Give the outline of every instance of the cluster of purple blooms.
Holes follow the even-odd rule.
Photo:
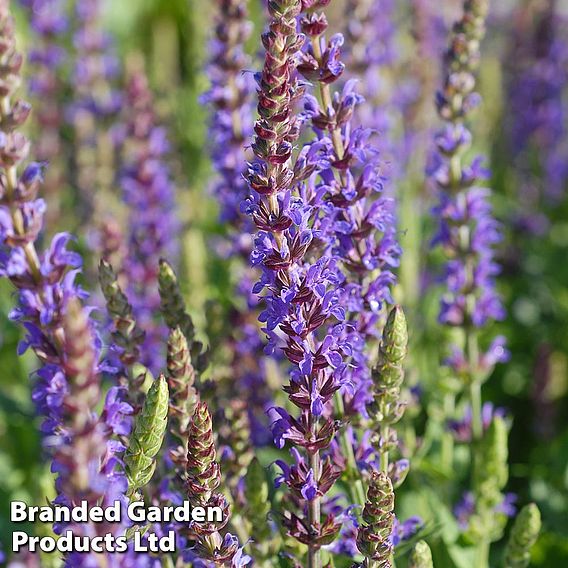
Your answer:
[[[155,373],[163,366],[164,359],[163,348],[165,329],[157,320],[160,306],[160,296],[158,290],[159,263],[161,258],[168,258],[175,262],[177,258],[177,237],[180,224],[175,213],[175,190],[166,159],[167,154],[170,149],[165,129],[157,125],[151,92],[145,74],[138,69],[132,73],[125,90],[125,121],[116,134],[123,155],[118,177],[128,211],[127,253],[122,264],[121,271],[127,284],[126,291],[132,306],[134,315],[139,325],[145,330],[146,336],[141,348],[141,363]]]
[[[543,185],[539,190],[545,201],[557,203],[562,199],[568,172],[565,156],[568,149],[565,142],[568,122],[564,98],[565,89],[568,82],[568,49],[564,39],[568,29],[568,21],[556,2],[545,2],[539,6],[527,5],[519,8],[515,14],[514,38],[510,60],[515,69],[514,80],[508,86],[511,118],[509,135],[514,158],[518,161],[525,178],[519,182],[525,185],[534,184],[537,177],[528,164],[527,153],[528,149],[536,149],[540,169],[544,172]],[[537,204],[527,202],[527,213]],[[529,193],[528,187],[522,194]]]
[[[254,226],[250,217],[241,210],[241,205],[250,193],[245,176],[247,162],[251,157],[249,149],[253,131],[253,111],[254,79],[252,73],[244,72],[252,63],[245,51],[245,43],[251,35],[253,26],[248,17],[246,4],[239,0],[218,0],[213,39],[209,43],[210,58],[207,70],[211,86],[201,100],[211,108],[210,129],[211,136],[210,147],[211,159],[217,175],[212,185],[212,190],[220,208],[219,220],[227,234],[218,247],[221,256],[232,260],[236,279],[235,287],[236,299],[228,316],[234,331],[228,343],[230,350],[231,388],[247,401],[251,435],[258,444],[269,440],[264,414],[271,404],[270,395],[267,391],[264,378],[266,371],[262,362],[263,346],[262,339],[257,330],[258,302],[251,289],[257,277],[256,271],[249,264]]]
[[[433,211],[440,224],[432,244],[442,248],[447,259],[444,278],[446,290],[440,305],[439,321],[443,324],[463,329],[466,336],[463,346],[453,345],[453,355],[447,360],[457,374],[463,374],[456,362],[461,362],[466,368],[466,375],[473,376],[480,373],[483,357],[471,352],[467,338],[475,334],[471,330],[483,328],[491,321],[504,319],[505,313],[501,299],[496,289],[495,278],[499,272],[494,250],[501,239],[500,225],[493,217],[489,189],[482,185],[490,174],[483,166],[483,158],[477,157],[468,162],[467,153],[472,143],[472,135],[466,123],[472,110],[480,104],[480,97],[476,90],[475,74],[479,63],[479,43],[484,34],[484,15],[487,11],[487,2],[469,2],[470,11],[454,26],[449,49],[445,55],[446,65],[442,88],[437,95],[437,112],[445,124],[436,136],[437,155],[431,168],[430,176],[438,191],[439,203]],[[486,360],[505,361],[508,355],[499,337],[491,346],[485,356]]]
[[[35,247],[43,222],[45,203],[38,195],[43,175],[43,164],[28,161],[30,142],[19,130],[29,115],[30,105],[14,98],[23,58],[15,49],[14,26],[7,2],[1,2],[0,13],[3,104],[2,108],[1,191],[0,221],[2,244],[0,267],[2,276],[9,279],[17,289],[17,304],[10,317],[24,327],[26,334],[19,347],[20,354],[31,348],[42,364],[36,373],[32,397],[43,420],[44,445],[53,457],[52,470],[56,475],[57,504],[79,503],[83,498],[92,503],[109,503],[124,499],[127,488],[126,478],[120,470],[117,456],[125,449],[115,435],[127,434],[123,424],[132,409],[120,401],[121,393],[114,389],[109,390],[102,415],[93,413],[100,397],[102,369],[99,363],[99,342],[88,316],[89,310],[80,304],[87,296],[76,282],[81,263],[80,255],[67,249],[71,237],[64,233],[55,235],[44,251]],[[120,526],[96,529],[112,533],[121,531]],[[89,533],[89,527],[74,527],[77,531]],[[67,560],[69,566],[78,565],[71,556]]]
[[[38,45],[31,49],[28,56],[30,64],[34,66],[34,74],[29,83],[29,90],[34,99],[41,102],[37,109],[37,124],[39,128],[36,153],[38,160],[51,163],[44,182],[44,190],[49,206],[48,219],[56,217],[59,200],[56,192],[60,191],[62,177],[58,167],[58,157],[63,147],[61,139],[61,126],[63,122],[65,109],[60,96],[63,84],[61,80],[67,54],[59,39],[69,31],[69,21],[65,13],[62,0],[22,0],[21,4],[29,11],[30,24],[38,40]]]
[[[225,513],[222,523],[156,525],[154,531],[175,530],[181,551],[163,562],[203,567],[260,565],[277,557],[295,567],[322,568],[324,555],[347,556],[363,568],[392,568],[396,546],[419,538],[425,523],[418,515],[402,521],[395,515],[395,493],[410,471],[412,452],[400,426],[408,396],[403,380],[408,337],[405,315],[393,299],[401,253],[396,189],[414,149],[423,144],[424,127],[414,114],[422,103],[415,81],[394,89],[392,71],[399,64],[394,0],[348,0],[349,22],[344,34],[331,32],[326,9],[330,0],[270,0],[259,72],[243,73],[253,62],[244,49],[253,29],[244,0],[218,0],[207,72],[211,85],[201,101],[211,109],[209,150],[216,175],[212,188],[223,226],[222,252],[235,263],[237,276],[220,354],[212,353],[211,381],[172,267],[178,260],[179,225],[167,132],[159,123],[144,68],[133,57],[121,89],[115,88],[124,71],[102,26],[100,0],[77,0],[73,21],[58,0],[22,0],[41,44],[29,54],[36,70],[30,89],[39,106],[39,162],[29,162],[30,143],[20,130],[32,107],[16,98],[23,58],[16,50],[9,0],[0,0],[0,273],[16,288],[16,306],[9,316],[26,330],[18,353],[32,349],[41,364],[33,374],[32,397],[42,422],[43,444],[56,477],[56,505],[126,503],[135,496],[163,505],[187,499],[194,505],[219,505]],[[481,402],[480,388],[497,363],[508,360],[504,337],[496,337],[485,351],[478,346],[479,332],[506,315],[494,281],[499,272],[494,251],[501,239],[481,158],[469,159],[471,111],[480,104],[476,76],[488,7],[486,0],[463,0],[463,15],[452,30],[435,107],[444,126],[434,137],[435,155],[428,176],[437,192],[435,245],[445,254],[444,287],[438,322],[457,330],[460,341],[450,343],[445,366],[460,381],[464,415],[456,419],[455,406],[444,416],[447,435],[472,447],[472,488],[455,508],[456,523],[464,533],[487,514],[514,516],[516,495],[506,494],[506,411]],[[65,114],[73,126],[78,189],[100,234],[101,279],[110,318],[95,318],[79,281],[83,263],[66,232],[42,242],[46,205],[39,195],[48,161],[56,161],[62,121],[60,73],[66,57],[57,36],[73,31],[74,66],[69,82],[77,96]],[[66,567],[159,566],[161,560],[130,551],[125,555],[67,554]],[[413,1],[415,39],[424,52],[439,52],[438,22],[425,1]],[[267,444],[265,413],[278,455],[275,478],[253,460],[254,450]],[[100,220],[99,203],[116,181],[124,209],[108,222]],[[122,534],[131,527],[125,524],[53,527],[58,535],[70,528],[77,534]],[[168,398],[151,404],[147,383],[169,388]],[[102,147],[111,148],[111,177],[98,161]],[[480,540],[488,546],[495,538],[489,523]],[[268,373],[289,379],[275,390]],[[255,541],[255,531],[267,530],[266,543]],[[212,424],[225,418],[236,431]],[[211,399],[226,408],[210,414]],[[422,89],[431,77],[418,77]],[[277,501],[280,515],[269,513]]]

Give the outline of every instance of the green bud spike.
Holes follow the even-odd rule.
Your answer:
[[[154,472],[156,465],[155,459],[163,442],[167,421],[169,396],[167,383],[165,378],[162,374],[157,380],[153,382],[146,396],[143,407],[136,420],[133,432],[130,437],[130,441],[124,457],[125,469],[129,485],[129,492],[130,496],[149,482]]]
[[[431,551],[427,543],[421,540],[417,542],[411,553],[409,561],[408,568],[433,568],[433,561]]]
[[[139,360],[139,349],[144,340],[144,333],[138,326],[133,314],[132,308],[126,296],[121,289],[117,279],[117,276],[112,267],[107,261],[101,260],[99,264],[99,280],[103,294],[105,298],[108,312],[113,319],[114,325],[113,337],[117,346],[121,347],[123,351],[120,357],[123,364],[127,366],[132,366]]]
[[[187,314],[185,302],[181,293],[177,277],[172,267],[165,259],[161,259],[159,265],[159,272],[158,279],[161,302],[161,311],[168,327],[171,329],[178,327],[182,330],[189,344],[193,342],[195,335],[195,329],[191,317]]]
[[[208,351],[201,342],[195,340],[195,328],[191,316],[187,313],[185,302],[181,293],[177,277],[172,267],[165,259],[161,259],[159,265],[159,272],[158,279],[161,302],[161,311],[168,327],[172,329],[179,327],[185,336],[187,341],[192,363],[198,377],[207,367],[209,362]]]
[[[400,306],[395,306],[391,311],[388,317],[383,333],[381,344],[379,348],[379,357],[377,366],[373,372],[373,379],[377,388],[384,390],[387,389],[400,388],[404,377],[403,362],[407,352],[408,336],[406,319],[403,311]]]
[[[502,492],[508,480],[508,430],[505,421],[500,417],[494,417],[488,429],[480,443],[479,449],[475,459],[474,482],[474,488],[478,503],[487,510],[491,510],[502,501]]]
[[[536,542],[541,529],[541,517],[540,512],[536,504],[532,503],[525,506],[519,513],[516,518],[510,534],[505,553],[505,560],[504,564],[505,568],[524,568],[528,566],[530,561],[530,551]]]
[[[387,473],[389,466],[389,452],[398,448],[396,431],[390,427],[401,419],[406,405],[401,400],[401,388],[404,377],[404,359],[407,353],[408,335],[406,319],[401,306],[394,306],[390,312],[383,330],[382,340],[379,349],[378,363],[372,373],[372,377],[374,384],[374,401],[369,410],[375,422],[375,427],[377,431],[376,443],[381,457],[381,469]]]
[[[357,546],[360,552],[367,558],[376,562],[382,567],[391,568],[392,548],[389,539],[392,532],[394,521],[394,493],[391,481],[387,474],[383,472],[372,472],[367,493],[367,498],[362,515],[362,522],[357,534]]]
[[[383,333],[383,339],[381,347],[381,352],[384,359],[392,363],[401,363],[404,359],[407,353],[408,337],[407,323],[404,312],[400,306],[396,305],[390,311]]]
[[[194,387],[195,373],[191,363],[187,340],[180,328],[176,327],[170,331],[167,350],[168,383],[170,391],[170,403],[169,412],[172,419],[170,423],[170,430],[182,443],[184,450],[184,456],[187,451],[187,435],[190,422],[199,397]]]

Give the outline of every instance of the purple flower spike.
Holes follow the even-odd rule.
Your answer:
[[[472,108],[479,103],[479,96],[476,92],[476,76],[480,60],[480,42],[484,35],[488,4],[485,0],[472,0],[464,3],[463,17],[454,25],[445,57],[444,78],[443,85],[436,98],[436,107],[443,126],[435,137],[436,154],[429,172],[431,182],[438,194],[439,203],[432,211],[439,225],[432,244],[442,249],[446,258],[445,272],[443,276],[445,291],[440,302],[439,321],[445,326],[462,329],[462,344],[451,346],[451,354],[445,363],[465,386],[473,384],[475,391],[491,373],[496,363],[507,359],[503,337],[495,341],[485,353],[479,347],[479,330],[488,327],[491,322],[505,318],[505,311],[494,280],[501,270],[494,258],[496,246],[501,242],[501,227],[492,217],[491,190],[483,185],[489,174],[482,166],[483,160],[480,156],[469,161],[465,156],[473,141],[468,122]],[[472,395],[473,413],[473,439],[479,439],[482,434],[480,399]]]
[[[34,46],[29,53],[29,61],[33,68],[33,74],[29,83],[30,93],[34,100],[35,118],[39,127],[39,137],[36,148],[36,154],[39,160],[50,163],[43,186],[48,206],[47,215],[47,226],[49,230],[58,216],[63,174],[61,160],[63,142],[61,138],[61,130],[64,120],[64,105],[61,95],[65,86],[62,81],[64,64],[67,56],[60,37],[68,33],[69,23],[63,0],[20,0],[21,4],[29,11],[30,24],[35,37]]]
[[[141,362],[156,374],[164,364],[164,339],[168,335],[159,319],[160,299],[158,288],[159,258],[167,258],[173,262],[177,259],[176,237],[180,225],[175,213],[175,191],[165,157],[168,145],[164,129],[157,127],[151,92],[146,77],[140,69],[131,74],[126,91],[127,106],[125,112],[124,139],[122,143],[123,167],[120,173],[120,182],[123,192],[123,197],[129,209],[128,232],[128,249],[122,268],[127,284],[126,293],[131,303],[136,321],[146,334],[141,350]]]
[[[28,158],[30,143],[18,130],[28,115],[16,112],[18,108],[12,101],[20,81],[19,73],[23,58],[15,49],[14,24],[7,0],[0,0],[0,36],[2,40],[2,60],[0,82],[4,87],[3,104],[0,110],[2,127],[0,134],[0,275],[10,280],[16,290],[17,305],[10,316],[26,330],[26,336],[18,348],[19,353],[32,348],[40,362],[40,368],[36,371],[32,398],[43,421],[44,447],[53,458],[51,470],[57,474],[55,505],[76,506],[83,500],[107,507],[117,501],[126,504],[127,481],[118,458],[124,447],[113,435],[127,433],[123,425],[132,408],[120,402],[122,393],[118,388],[110,390],[102,416],[98,416],[95,410],[101,397],[100,341],[90,318],[91,309],[82,305],[86,295],[75,282],[81,263],[80,255],[67,249],[71,237],[63,232],[55,236],[46,250],[36,249],[36,241],[42,227],[45,205],[38,196],[44,167],[31,162],[20,176],[19,172]],[[83,567],[98,566],[103,557],[105,566],[119,566],[119,557],[106,552],[102,557],[87,552],[81,555],[69,554],[65,559],[66,566]],[[122,534],[125,528],[123,523],[106,523],[74,523],[70,528],[79,536],[92,536],[98,534]],[[64,526],[56,526],[54,530],[60,534]]]
[[[253,98],[255,83],[252,73],[247,72],[251,62],[243,47],[252,32],[252,23],[248,18],[246,0],[217,0],[214,33],[209,45],[210,59],[206,71],[212,86],[200,99],[210,107],[210,155],[217,175],[212,185],[212,191],[220,206],[220,221],[225,229],[224,238],[215,243],[221,257],[240,262],[235,271],[238,280],[234,283],[235,300],[228,315],[231,323],[228,343],[231,350],[230,366],[226,380],[229,397],[239,396],[246,401],[253,442],[258,445],[269,443],[270,434],[262,419],[270,405],[272,397],[265,380],[266,374],[263,353],[264,346],[256,324],[258,313],[258,299],[251,291],[253,282],[258,278],[258,271],[248,265],[253,245],[254,222],[240,206],[249,195],[249,188],[244,175],[251,157],[250,142],[253,132],[254,113]]]

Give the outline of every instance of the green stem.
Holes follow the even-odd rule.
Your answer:
[[[475,380],[470,384],[470,390],[469,394],[470,398],[472,413],[472,430],[473,438],[476,442],[481,439],[483,435],[482,413],[481,390],[481,385],[479,381]]]
[[[365,491],[362,481],[358,475],[358,469],[354,452],[353,447],[348,438],[345,430],[340,434],[340,442],[343,454],[347,463],[347,471],[349,481],[353,480],[353,485],[348,484],[348,491],[352,501],[362,506],[364,505],[366,500]],[[341,394],[337,391],[334,396],[334,401],[335,409],[339,417],[343,416],[344,412],[344,406]]]
[[[381,429],[381,436],[383,439],[383,445],[380,449],[380,463],[381,469],[384,473],[388,474],[389,459],[388,442],[389,437],[390,433],[390,429],[389,425],[384,425]]]
[[[308,522],[310,527],[314,526],[319,528],[320,522],[320,501],[319,497],[315,497],[313,500],[309,501],[308,510]],[[308,546],[308,568],[321,568],[321,552],[318,544],[316,547],[312,542]],[[319,450],[313,454],[310,454],[310,466],[313,472],[315,480],[319,479],[320,463],[320,459]]]
[[[489,568],[489,560],[490,544],[488,540],[483,537],[479,542],[476,547],[474,560],[474,564],[473,568]]]
[[[444,470],[449,471],[453,468],[454,439],[452,433],[445,428],[442,438],[441,460]],[[443,407],[443,420],[453,417],[455,406],[455,395],[452,393],[446,393],[444,398]]]

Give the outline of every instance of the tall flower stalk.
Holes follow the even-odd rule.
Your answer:
[[[341,60],[342,35],[337,34],[326,40],[325,35],[328,25],[325,14],[315,11],[320,5],[316,3],[309,14],[302,18],[301,27],[309,41],[298,68],[308,81],[316,82],[318,98],[306,94],[305,115],[309,120],[326,160],[322,161],[317,188],[321,196],[321,209],[325,218],[317,241],[337,264],[340,285],[339,304],[346,315],[341,330],[346,366],[342,373],[341,390],[335,394],[335,413],[341,420],[358,422],[367,415],[367,406],[373,399],[371,373],[374,355],[385,313],[385,304],[392,301],[390,290],[395,281],[393,270],[397,265],[400,252],[395,233],[394,200],[382,195],[384,180],[377,157],[377,149],[371,140],[372,129],[354,126],[354,115],[364,99],[355,90],[355,80],[348,81],[340,92],[332,87],[342,74],[345,67]],[[348,431],[341,432],[341,449],[347,470],[346,476],[352,483],[350,493],[354,502],[364,505],[365,495]]]
[[[491,372],[495,363],[506,359],[503,337],[496,338],[485,353],[479,346],[479,333],[490,321],[502,319],[505,315],[501,300],[495,289],[495,276],[500,271],[494,259],[494,247],[500,240],[499,226],[492,216],[490,201],[491,191],[479,185],[487,175],[480,158],[469,160],[467,154],[473,138],[467,124],[471,111],[481,102],[476,90],[476,74],[480,60],[480,43],[485,33],[485,21],[488,10],[488,0],[465,0],[463,17],[454,25],[445,59],[444,82],[436,100],[439,117],[444,121],[444,126],[436,137],[437,165],[431,176],[439,194],[439,204],[434,210],[439,223],[434,243],[442,248],[447,260],[445,268],[445,292],[441,302],[439,322],[455,330],[458,338],[447,361],[447,366],[466,391],[472,407],[472,424],[474,441],[482,437],[481,386]],[[449,388],[446,397],[446,413],[453,414],[455,393]]]
[[[78,506],[84,500],[91,506],[111,506],[118,501],[123,508],[126,504],[127,480],[117,455],[125,448],[111,437],[115,434],[128,434],[124,427],[124,417],[133,410],[117,400],[113,394],[107,397],[103,414],[99,418],[93,411],[101,396],[100,375],[98,371],[98,353],[94,347],[95,341],[88,317],[77,298],[71,298],[67,304],[62,324],[63,338],[63,371],[67,380],[67,386],[62,398],[62,419],[54,446],[54,455],[52,470],[58,474],[56,481],[57,498],[54,503],[70,507]],[[121,535],[125,528],[124,518],[122,523],[79,523],[54,527],[58,533],[71,529],[74,535],[88,536],[109,534]],[[101,566],[120,566],[122,562],[121,555],[70,552],[67,556],[65,566]]]
[[[327,40],[323,34],[327,28],[326,14],[313,12],[302,19],[302,29],[309,39],[309,45],[298,68],[308,81],[317,81],[319,100],[307,95],[306,111],[319,142],[324,146],[329,166],[321,171],[324,212],[328,216],[322,228],[322,240],[331,255],[337,259],[342,281],[340,302],[346,313],[345,338],[351,345],[350,363],[346,371],[352,391],[346,398],[346,415],[365,414],[365,407],[372,399],[370,374],[371,354],[378,340],[385,304],[392,301],[391,288],[395,281],[393,270],[398,264],[400,251],[395,232],[394,201],[381,195],[383,188],[383,180],[376,154],[377,149],[370,140],[372,130],[365,128],[355,128],[352,123],[353,114],[364,100],[355,90],[354,81],[349,81],[340,93],[331,88],[343,72],[344,66],[340,58],[343,38],[339,33]]]
[[[68,119],[73,127],[74,135],[76,182],[83,209],[81,218],[90,222],[94,219],[94,226],[102,220],[97,217],[109,209],[109,200],[112,194],[110,190],[115,178],[115,148],[111,135],[110,120],[117,117],[122,103],[122,95],[114,84],[120,72],[120,64],[112,48],[112,38],[101,28],[102,0],[81,0],[74,3],[77,26],[74,31],[73,44],[74,64],[71,83],[74,89],[75,97],[67,112]]]
[[[127,284],[125,292],[131,303],[135,319],[146,335],[140,351],[142,363],[155,373],[160,369],[164,362],[163,340],[167,335],[158,318],[160,307],[160,297],[158,287],[159,264],[162,257],[170,258],[174,263],[177,256],[176,238],[179,228],[179,222],[175,213],[175,192],[166,159],[169,146],[165,130],[157,125],[152,96],[147,79],[142,70],[136,69],[131,72],[126,89],[125,100],[125,120],[122,145],[122,166],[119,179],[125,201],[128,207],[128,248],[121,272]]]
[[[64,110],[63,96],[66,90],[65,73],[66,52],[61,36],[65,37],[69,30],[69,18],[62,0],[19,0],[29,12],[30,24],[33,32],[34,44],[29,53],[29,62],[33,65],[29,88],[36,109],[35,118],[38,128],[38,138],[36,154],[39,161],[50,163],[45,175],[44,191],[48,205],[46,221],[49,231],[60,213],[60,197],[65,179],[63,153],[62,128],[64,124]]]
[[[335,424],[329,416],[329,402],[337,390],[344,366],[338,335],[332,332],[336,322],[344,320],[344,311],[339,304],[339,278],[335,260],[328,255],[320,256],[316,250],[308,256],[308,250],[319,235],[320,215],[317,193],[314,187],[304,183],[320,166],[322,145],[316,142],[303,147],[296,160],[292,159],[293,145],[299,134],[299,120],[293,113],[293,107],[303,91],[296,74],[296,58],[304,40],[297,30],[297,20],[302,5],[296,0],[269,3],[270,25],[262,37],[265,53],[264,67],[257,76],[259,118],[255,125],[255,137],[252,148],[257,160],[249,165],[247,178],[254,193],[249,200],[248,209],[258,230],[252,255],[253,264],[263,269],[260,281],[254,288],[255,293],[263,292],[264,309],[260,317],[269,340],[268,351],[272,352],[279,343],[278,331],[285,336],[284,353],[292,365],[289,384],[284,389],[291,401],[301,412],[297,419],[281,408],[275,409],[276,417],[272,427],[276,443],[281,448],[287,439],[304,450],[305,457],[296,452],[296,463],[290,467],[283,464],[283,479],[296,499],[305,506],[304,518],[288,510],[282,520],[290,535],[308,546],[307,565],[311,568],[321,567],[321,546],[335,539],[339,526],[330,513],[322,519],[321,500],[340,473],[327,458],[322,460],[321,452],[328,447],[335,433]]]
[[[228,532],[223,536],[221,532],[229,521],[229,504],[224,496],[216,491],[221,482],[220,466],[216,460],[216,450],[214,442],[211,417],[206,404],[200,401],[196,406],[189,429],[187,439],[187,457],[184,470],[181,474],[188,498],[194,507],[219,507],[223,512],[223,519],[219,522],[192,523],[187,531],[190,537],[197,544],[191,549],[192,560],[200,559],[216,566],[230,566],[234,568],[240,568],[249,564],[251,560],[239,545],[238,539]]]
[[[127,415],[133,411],[130,406],[122,402],[120,389],[114,388],[109,391],[100,418],[93,411],[101,397],[98,343],[86,310],[79,301],[86,296],[75,282],[81,260],[77,254],[66,249],[71,236],[64,234],[55,235],[47,251],[38,251],[35,244],[42,227],[45,204],[37,195],[42,182],[42,166],[30,162],[21,174],[18,168],[27,160],[30,143],[18,129],[26,120],[30,107],[22,101],[14,101],[14,95],[19,86],[22,57],[15,49],[14,26],[7,0],[0,1],[0,54],[1,72],[0,109],[3,143],[0,155],[1,217],[1,237],[0,274],[10,280],[16,289],[18,302],[11,315],[28,331],[19,348],[20,354],[29,348],[33,349],[41,363],[34,386],[33,397],[43,421],[44,444],[53,456],[53,471],[57,473],[57,503],[66,505],[77,504],[82,500],[106,505],[125,498],[126,480],[116,456],[125,448],[113,437],[128,434]],[[70,554],[66,560],[67,566],[114,566],[106,556]],[[115,533],[121,530],[120,526],[109,527],[101,524],[91,530]],[[89,527],[73,527],[81,534]],[[59,533],[63,527],[54,527]]]
[[[247,0],[217,0],[214,26],[214,35],[210,42],[210,56],[207,72],[212,86],[201,99],[211,107],[210,130],[211,134],[210,149],[213,166],[217,175],[211,187],[220,207],[220,220],[225,231],[224,240],[218,245],[221,255],[230,257],[235,275],[233,301],[227,316],[231,321],[230,334],[224,344],[229,347],[229,376],[221,382],[228,384],[230,398],[235,392],[247,402],[247,414],[252,426],[253,441],[258,444],[266,443],[269,433],[261,418],[271,404],[266,382],[266,371],[262,356],[263,345],[255,318],[258,314],[258,301],[251,291],[252,285],[258,275],[248,262],[253,245],[251,235],[255,229],[251,217],[242,212],[241,204],[249,196],[249,187],[244,176],[247,162],[251,157],[249,141],[253,133],[253,104],[254,80],[251,73],[245,71],[251,66],[251,58],[245,53],[245,44],[252,31],[252,24],[247,13]]]

